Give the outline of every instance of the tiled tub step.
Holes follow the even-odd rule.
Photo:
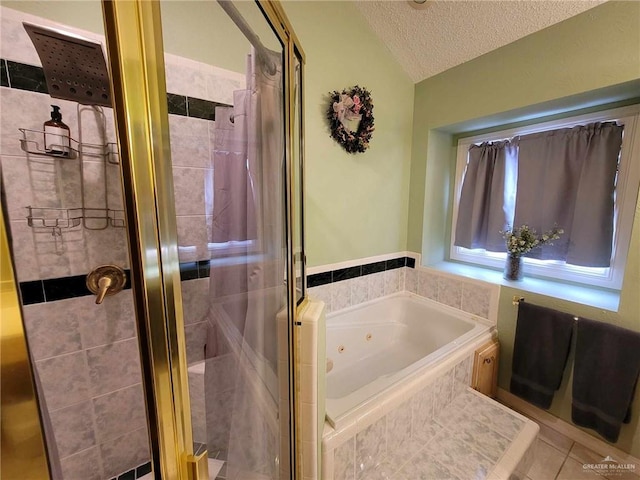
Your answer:
[[[456,396],[449,405],[435,415],[431,421],[419,428],[413,428],[411,436],[395,446],[389,437],[385,455],[370,464],[371,468],[359,468],[358,461],[354,462],[355,469],[341,468],[341,459],[337,450],[333,475],[323,475],[334,480],[356,479],[361,480],[390,479],[395,480],[446,480],[507,480],[524,479],[533,460],[539,428],[537,424],[468,387]],[[366,454],[366,437],[356,438],[356,450]]]

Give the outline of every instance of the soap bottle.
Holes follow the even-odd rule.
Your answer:
[[[63,156],[70,156],[70,130],[68,126],[62,122],[62,116],[60,112],[60,107],[56,105],[51,105],[53,109],[51,113],[51,119],[44,123],[44,147],[46,152]]]

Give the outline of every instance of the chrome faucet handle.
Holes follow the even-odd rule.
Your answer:
[[[101,304],[106,296],[110,296],[120,292],[124,287],[126,283],[126,275],[123,269],[115,265],[103,265],[97,267],[87,275],[86,282],[87,287],[92,293],[97,294],[95,304]]]

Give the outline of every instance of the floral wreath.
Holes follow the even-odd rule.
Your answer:
[[[350,89],[344,89],[340,92],[336,91],[330,92],[330,100],[327,113],[332,138],[336,141],[349,153],[363,153],[368,148],[374,129],[373,102],[369,91],[356,85]]]

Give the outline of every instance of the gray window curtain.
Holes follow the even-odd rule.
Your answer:
[[[468,162],[464,178],[459,205],[454,245],[471,249],[483,248],[489,251],[505,251],[504,241],[500,233],[509,224],[513,214],[513,205],[505,192],[505,181],[509,180],[509,172],[513,170],[517,155],[517,148],[508,141],[485,143],[470,147],[468,155]]]
[[[518,139],[518,174],[514,226],[526,224],[542,233],[556,225],[564,230],[564,234],[551,245],[532,250],[527,256],[532,258],[562,260],[569,264],[590,267],[608,267],[610,263],[614,222],[614,202],[615,184],[623,127],[611,122],[592,124],[523,136]]]

